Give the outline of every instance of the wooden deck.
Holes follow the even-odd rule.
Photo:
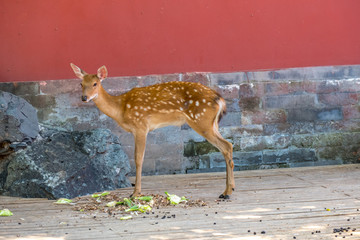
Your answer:
[[[113,216],[102,213],[75,212],[70,206],[59,206],[48,200],[0,197],[0,209],[8,207],[15,215],[11,217],[0,217],[0,240],[17,239],[59,240],[66,239],[202,239],[244,239],[248,240],[263,239],[344,239],[360,239],[360,165],[336,166],[303,168],[249,171],[236,172],[236,190],[230,201],[223,201],[217,202],[217,196],[223,191],[225,184],[225,173],[182,175],[152,176],[143,178],[143,193],[147,194],[169,192],[197,199],[206,199],[209,205],[205,207],[182,208],[178,206],[155,209],[153,214],[142,214],[130,220],[122,221]],[[122,189],[115,191],[124,196],[128,196],[132,189]],[[348,232],[334,233],[332,229],[349,228]]]

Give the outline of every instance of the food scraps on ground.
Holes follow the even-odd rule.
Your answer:
[[[54,201],[54,204],[68,204],[72,203],[72,200],[64,198],[62,198],[58,199],[55,203]]]
[[[96,194],[92,194],[91,197],[94,198],[98,198],[106,196],[110,194],[110,192],[102,192],[104,193]]]
[[[11,216],[14,214],[8,209],[2,209],[4,210],[0,210],[0,216],[7,217],[7,216]]]
[[[130,213],[133,214],[144,213],[148,213],[154,209],[158,209],[161,207],[166,207],[174,205],[180,205],[186,208],[191,207],[200,207],[207,206],[206,202],[202,200],[190,200],[183,197],[182,198],[173,194],[162,195],[156,194],[131,198],[125,198],[121,197],[115,192],[104,192],[108,194],[100,194],[75,198],[73,201],[75,205],[74,205],[73,209],[77,211],[84,212],[98,211],[107,213],[110,215]],[[126,218],[126,216],[122,216],[121,218],[117,218],[123,220],[130,219],[132,218]],[[98,199],[101,198],[101,201]]]
[[[183,196],[184,197],[180,197],[174,194],[170,194],[167,192],[164,193],[167,195],[167,199],[169,200],[171,204],[176,205],[180,203],[181,202],[187,202],[187,199]]]

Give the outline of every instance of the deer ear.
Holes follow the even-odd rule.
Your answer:
[[[99,68],[97,72],[97,75],[101,82],[103,80],[107,77],[108,74],[107,70],[105,66],[103,66]]]
[[[75,64],[71,63],[70,64],[75,74],[78,78],[83,79],[84,77],[87,73],[85,72],[77,66]]]

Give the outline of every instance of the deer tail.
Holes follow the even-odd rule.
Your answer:
[[[217,98],[215,100],[219,106],[219,109],[215,119],[218,124],[222,118],[226,113],[227,108],[226,107],[226,101],[222,98],[220,94],[217,94]]]

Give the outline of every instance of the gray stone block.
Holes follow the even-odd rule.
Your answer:
[[[233,155],[234,164],[237,166],[241,167],[246,166],[255,166],[260,165],[263,161],[263,155],[262,151],[245,152],[241,152],[237,151],[239,152],[234,152]]]
[[[335,108],[331,109],[322,109],[317,111],[317,120],[322,121],[338,121],[343,119],[343,115],[342,110],[341,108]]]
[[[287,148],[289,149],[273,150],[264,150],[263,152],[264,156],[263,157],[263,161],[265,164],[282,163],[306,162],[310,161],[314,162],[318,160],[314,150],[312,149],[305,149],[291,148]]]
[[[312,94],[289,94],[291,95],[270,96],[265,98],[265,107],[268,108],[278,108],[285,109],[304,108],[313,108],[314,105],[315,107],[316,101],[316,95]]]

